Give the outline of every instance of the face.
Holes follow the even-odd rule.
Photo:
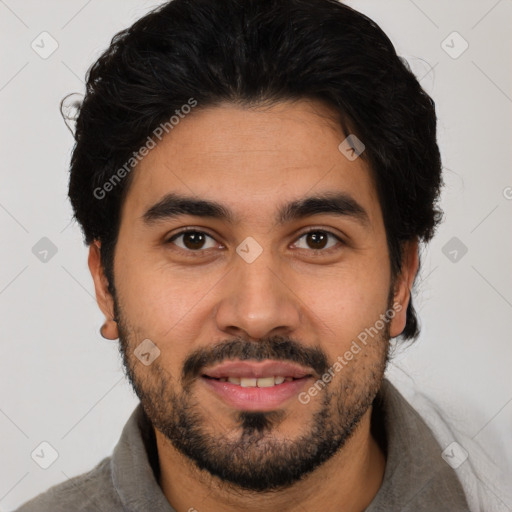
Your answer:
[[[368,410],[380,386],[385,367],[389,337],[398,335],[404,327],[410,281],[392,282],[385,230],[375,186],[363,159],[348,159],[337,147],[346,137],[321,102],[281,103],[265,109],[245,109],[227,104],[191,113],[138,164],[122,209],[120,230],[114,258],[115,308],[117,315],[121,350],[130,380],[157,432],[201,469],[241,488],[263,491],[288,486],[331,457],[347,440]],[[112,313],[106,301],[103,311]]]

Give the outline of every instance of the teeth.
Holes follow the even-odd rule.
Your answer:
[[[281,384],[286,381],[290,382],[294,379],[290,377],[286,378],[282,376],[268,376],[270,377],[252,378],[245,378],[231,377],[218,379],[224,382],[228,381],[233,384],[239,385],[242,387],[258,387],[262,388],[266,387],[270,387]]]
[[[257,379],[255,378],[242,378],[241,377],[240,382],[241,387],[255,387],[257,383]]]
[[[257,386],[261,388],[266,387],[273,387],[275,384],[275,378],[273,377],[267,377],[263,378],[258,378],[257,381]]]

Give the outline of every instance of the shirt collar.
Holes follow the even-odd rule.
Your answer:
[[[113,452],[111,466],[113,484],[125,509],[130,512],[139,512],[149,510],[157,510],[161,512],[175,512],[160,488],[158,481],[160,474],[156,441],[154,430],[142,407],[140,402],[128,420],[122,432],[120,439]]]
[[[384,379],[380,390],[373,403],[372,420],[372,433],[386,455],[386,465],[382,485],[366,511],[373,512],[388,510],[417,510],[418,504],[424,505],[432,500],[446,499],[445,505],[453,507],[449,510],[469,510],[463,489],[455,472],[441,457],[442,450],[432,432],[418,413],[388,380]],[[378,432],[383,434],[379,439]]]

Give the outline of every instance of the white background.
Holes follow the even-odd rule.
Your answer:
[[[67,199],[68,166],[73,140],[59,114],[59,101],[70,92],[83,93],[85,72],[116,33],[133,22],[158,3],[139,0],[69,1],[0,0],[0,139],[2,144],[0,202],[1,243],[0,292],[2,366],[0,380],[0,510],[10,510],[54,484],[91,469],[102,458],[110,454],[137,400],[124,378],[116,344],[100,338],[98,330],[104,320],[96,304],[81,231],[71,220],[71,209]],[[407,58],[423,86],[436,102],[446,185],[441,199],[446,219],[423,258],[415,302],[423,325],[419,340],[395,356],[389,372],[390,379],[414,402],[413,390],[431,398],[463,435],[473,440],[505,473],[512,465],[512,347],[510,342],[512,322],[511,221],[512,199],[511,149],[512,135],[512,1],[368,0],[348,3],[373,18],[391,38],[399,54]],[[58,459],[46,471],[34,463],[30,453],[44,440],[58,451]],[[42,59],[31,47],[31,43],[42,31],[48,31],[60,46],[48,59]],[[440,44],[455,30],[470,44],[457,60],[448,55]],[[45,264],[35,257],[31,248],[44,236],[54,242],[58,252]],[[441,250],[455,236],[467,247],[467,253],[454,263]]]

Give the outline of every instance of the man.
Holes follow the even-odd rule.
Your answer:
[[[423,420],[384,377],[390,338],[414,339],[419,331],[410,293],[419,267],[418,245],[431,239],[441,216],[437,204],[442,177],[434,105],[378,26],[365,16],[333,0],[175,0],[153,11],[116,37],[88,74],[86,94],[77,119],[69,192],[76,218],[84,230],[98,303],[106,318],[101,335],[119,341],[126,372],[140,400],[113,453],[89,472],[54,487],[21,507],[19,511],[315,511],[465,511],[469,509],[458,476],[440,456],[442,449]]]

